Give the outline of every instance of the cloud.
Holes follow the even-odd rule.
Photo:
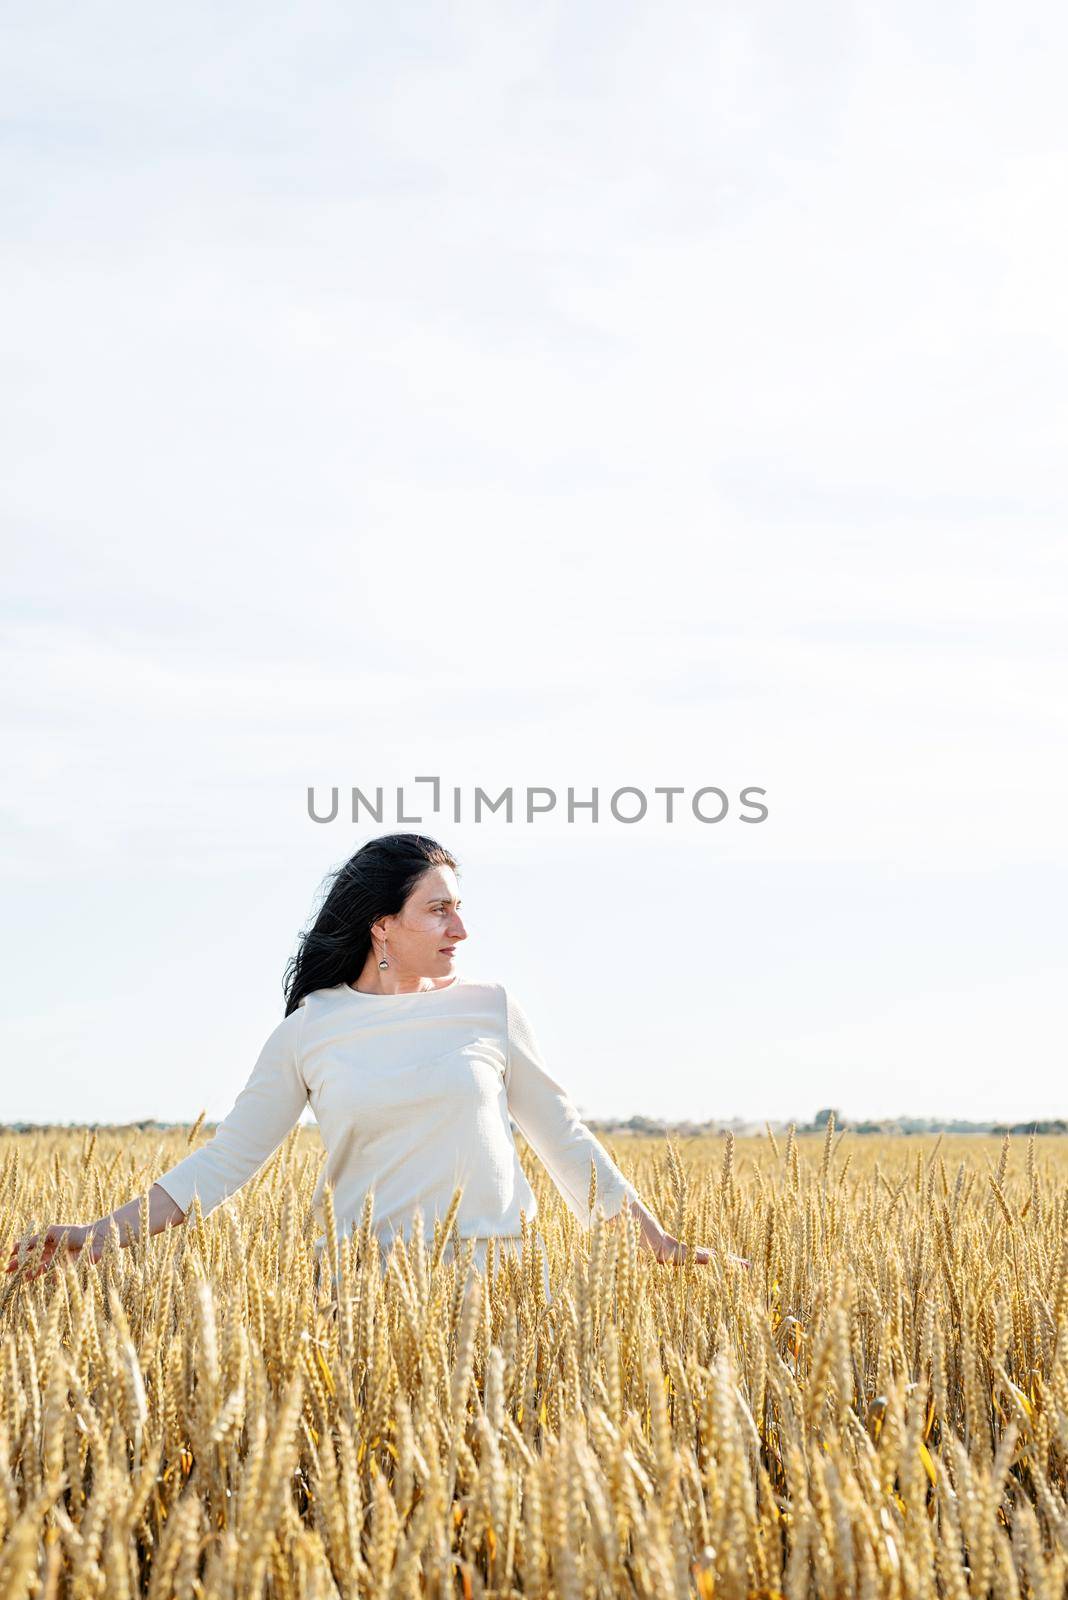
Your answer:
[[[240,898],[275,875],[309,882],[353,841],[351,826],[316,830],[303,813],[307,785],[394,785],[432,771],[449,787],[658,785],[765,785],[773,815],[761,829],[578,831],[551,820],[535,834],[446,824],[475,870],[522,868],[556,906],[602,866],[649,866],[641,923],[663,919],[668,877],[687,863],[702,901],[728,870],[824,873],[916,869],[915,916],[937,903],[936,872],[1063,863],[1064,392],[1068,235],[1059,66],[1068,23],[1044,9],[871,13],[832,3],[817,9],[454,8],[190,7],[166,16],[123,5],[9,19],[0,290],[8,306],[0,511],[12,536],[0,631],[10,785],[0,815],[0,850],[24,926],[40,892],[100,894],[75,944],[124,940],[132,920],[163,965],[182,959],[157,919],[186,879]],[[670,906],[689,1031],[700,1030],[705,923],[695,905]],[[815,1021],[806,1037],[846,1064],[859,1041]],[[554,927],[546,910],[523,927],[522,961],[536,964]],[[28,993],[51,946],[46,928],[17,955]],[[797,958],[782,951],[762,975],[768,995],[787,991]],[[993,1041],[1017,1001],[1007,990],[974,1026]],[[861,959],[838,926],[825,932],[824,964]],[[617,1082],[639,1105],[643,1063],[632,1055]],[[286,943],[297,889],[264,922]],[[684,1101],[694,1088],[692,1062],[663,1093]],[[504,908],[498,937],[521,939]]]

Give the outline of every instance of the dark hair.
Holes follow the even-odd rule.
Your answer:
[[[361,973],[372,945],[370,927],[378,918],[399,913],[419,878],[431,867],[445,864],[457,870],[457,862],[447,849],[427,836],[411,833],[395,833],[373,838],[323,881],[331,884],[311,927],[299,934],[297,950],[287,965],[283,981],[287,1017],[296,1009],[305,995],[316,990],[355,980]]]

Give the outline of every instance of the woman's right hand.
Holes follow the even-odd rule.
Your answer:
[[[13,1244],[7,1269],[9,1273],[17,1270],[20,1264],[20,1252],[23,1260],[30,1256],[43,1237],[44,1243],[42,1259],[36,1270],[26,1274],[27,1278],[33,1279],[40,1276],[52,1266],[64,1235],[66,1235],[66,1248],[69,1255],[76,1258],[88,1246],[91,1260],[94,1264],[99,1261],[103,1248],[103,1239],[94,1233],[91,1226],[72,1224],[54,1224]]]

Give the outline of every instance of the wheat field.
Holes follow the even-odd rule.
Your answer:
[[[624,1218],[579,1226],[528,1149],[519,1144],[540,1205],[519,1257],[492,1252],[483,1274],[450,1257],[444,1220],[381,1260],[370,1213],[339,1239],[327,1192],[328,1260],[317,1266],[309,1204],[322,1153],[316,1130],[296,1129],[263,1170],[217,1212],[120,1249],[113,1234],[99,1262],[66,1258],[35,1279],[12,1272],[0,1292],[0,1597],[396,1596],[679,1597],[725,1600],[819,1597],[1006,1596],[1064,1600],[1068,1579],[1068,1139],[854,1137],[829,1126],[826,1136],[604,1141],[663,1223],[681,1238],[748,1257],[752,1267],[656,1262]],[[92,1221],[140,1192],[187,1147],[182,1133],[56,1131],[0,1135],[0,1191],[8,1242],[49,1221]],[[547,1305],[540,1268],[544,1251],[553,1289]]]

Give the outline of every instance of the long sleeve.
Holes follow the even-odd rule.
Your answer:
[[[592,1220],[588,1202],[591,1160],[597,1172],[596,1201],[610,1218],[622,1209],[625,1195],[639,1202],[641,1197],[582,1120],[566,1091],[548,1074],[529,1021],[521,1006],[506,992],[508,1031],[507,1097],[510,1114],[549,1173],[575,1217],[587,1228]]]
[[[301,1040],[305,1009],[301,1004],[275,1027],[263,1046],[250,1077],[211,1140],[175,1164],[155,1180],[188,1213],[195,1192],[199,1192],[202,1210],[206,1216],[238,1189],[264,1164],[297,1122],[310,1095],[301,1068]]]

